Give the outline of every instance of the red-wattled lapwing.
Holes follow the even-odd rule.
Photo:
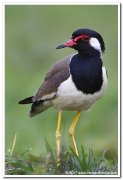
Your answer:
[[[61,138],[60,129],[62,111],[78,111],[70,127],[69,132],[74,150],[78,156],[78,152],[74,135],[74,130],[76,126],[80,116],[81,111],[85,111],[89,109],[96,101],[102,97],[106,89],[108,81],[107,78],[107,74],[104,66],[102,60],[102,55],[105,50],[105,45],[103,39],[100,34],[93,30],[87,29],[79,29],[73,32],[71,40],[63,44],[58,46],[57,49],[68,47],[73,48],[78,51],[77,53],[69,56],[60,61],[53,66],[47,73],[43,83],[34,96],[29,97],[19,102],[21,104],[27,104],[32,103],[30,114],[31,118],[32,117],[44,111],[50,107],[53,106],[59,110],[58,119],[58,123],[56,131],[56,140],[57,160],[59,160],[60,152],[60,136]]]

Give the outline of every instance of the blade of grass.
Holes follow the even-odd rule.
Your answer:
[[[70,147],[70,149],[72,153],[80,165],[81,169],[84,169],[82,168],[82,164],[81,160],[74,150],[74,149]]]
[[[81,146],[81,150],[82,160],[82,167],[84,171],[87,171],[89,167],[88,166],[86,159],[87,159],[87,153],[86,155],[83,147],[84,146]]]
[[[43,140],[45,140],[45,144],[47,152],[51,154],[52,159],[55,161],[55,156],[54,158],[53,152],[46,138]]]
[[[13,142],[12,147],[10,152],[10,156],[12,156],[15,146],[16,142],[17,133],[16,132],[13,140]]]

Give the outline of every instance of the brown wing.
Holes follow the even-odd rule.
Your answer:
[[[53,66],[54,67],[50,69],[46,75],[46,76],[43,83],[39,89],[38,90],[36,94],[33,98],[33,101],[52,99],[53,98],[56,96],[57,90],[60,84],[64,81],[69,78],[70,74],[69,73],[69,67],[71,56],[67,57],[63,60],[57,63]]]

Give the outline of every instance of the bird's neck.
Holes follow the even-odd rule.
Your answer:
[[[78,51],[79,56],[83,58],[84,57],[85,58],[87,58],[92,57],[90,58],[94,57],[92,58],[98,58],[98,57],[102,59],[102,52],[96,50],[90,51],[92,50],[88,51]]]

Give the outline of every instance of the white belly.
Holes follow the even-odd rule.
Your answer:
[[[87,94],[87,95],[78,90],[77,89],[72,81],[71,76],[59,86],[57,93],[57,98],[53,100],[52,101],[53,105],[60,110],[75,111],[83,111],[89,109],[93,104],[96,101],[102,97],[104,93],[108,83],[105,69],[103,66],[103,83],[101,88],[100,91],[93,94]]]

